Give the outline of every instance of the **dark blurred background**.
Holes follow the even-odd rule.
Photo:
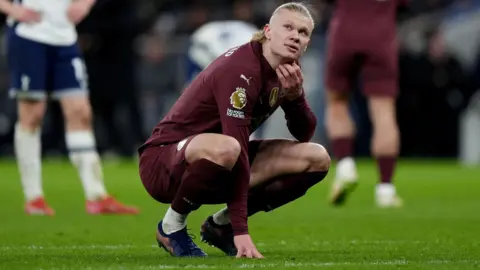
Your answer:
[[[89,73],[90,95],[95,115],[96,135],[100,152],[105,156],[134,157],[136,148],[146,139],[154,125],[163,117],[182,90],[186,82],[185,73],[185,60],[191,34],[201,25],[212,20],[234,19],[248,21],[262,28],[276,6],[287,1],[213,0],[98,0],[89,17],[79,25],[79,43],[83,51]],[[480,87],[480,0],[410,0],[410,9],[398,17],[398,27],[401,44],[401,51],[399,56],[401,93],[398,102],[398,119],[402,136],[402,155],[409,157],[458,157],[466,163],[480,163],[480,94],[475,94]],[[319,120],[315,141],[327,145],[323,121],[324,95],[323,73],[326,31],[333,7],[321,0],[308,1],[315,10],[317,23],[312,42],[302,62],[306,80],[305,85],[308,98],[316,113]],[[5,63],[4,29],[2,26],[0,52],[0,156],[13,156],[13,125],[16,120],[15,102],[8,97],[8,78]],[[62,117],[57,103],[51,103],[43,130],[44,156],[61,156],[65,154]],[[359,126],[356,151],[363,156],[369,154],[370,127],[364,99],[357,93],[352,98],[352,112]],[[268,121],[264,131],[266,137],[290,137],[284,123],[283,112],[278,112]]]

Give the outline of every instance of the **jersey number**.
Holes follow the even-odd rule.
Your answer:
[[[235,47],[231,49],[225,54],[225,57],[231,56],[239,47]]]
[[[72,59],[71,63],[73,67],[75,75],[75,77],[80,85],[80,88],[85,89],[87,88],[87,84],[88,76],[87,78],[86,68],[84,63],[82,59],[77,57],[77,58]]]

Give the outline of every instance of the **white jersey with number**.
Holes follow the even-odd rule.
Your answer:
[[[259,30],[254,25],[241,21],[213,21],[202,26],[194,32],[191,38],[191,46],[189,50],[189,58],[196,63],[199,67],[204,68],[210,64],[214,60],[222,54],[234,47],[239,46],[250,41],[254,33]]]
[[[15,31],[18,36],[34,41],[51,45],[62,46],[68,46],[74,44],[77,39],[77,35],[75,25],[67,18],[67,10],[73,0],[14,0],[14,2],[41,13],[41,20],[37,23],[30,24],[19,22],[17,23],[9,18],[10,25],[15,25]]]

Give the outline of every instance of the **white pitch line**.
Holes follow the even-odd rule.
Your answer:
[[[53,246],[33,245],[11,246],[0,246],[0,250],[68,250],[76,250],[87,249],[106,250],[133,249],[156,248],[159,246],[155,245],[147,245],[143,246],[123,244],[119,245],[102,245],[95,244],[91,245],[71,245]],[[314,246],[326,246],[343,244],[364,245],[385,245],[408,244],[420,244],[425,243],[421,241],[389,240],[352,240],[350,241],[316,241],[311,244]],[[288,244],[283,240],[277,243],[265,243],[261,242],[256,245],[258,246],[264,247],[281,245],[284,246]]]

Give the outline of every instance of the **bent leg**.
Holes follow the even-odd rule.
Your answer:
[[[250,187],[248,202],[248,208],[249,216],[259,211],[269,211],[281,206],[304,195],[307,190],[314,185],[323,180],[328,172],[330,165],[330,158],[324,147],[318,144],[312,143],[299,143],[295,141],[287,140],[264,140],[260,141],[252,141],[249,148],[251,159],[253,159],[251,170]],[[214,215],[215,222],[222,225],[229,224],[228,212],[225,208]]]
[[[284,140],[266,140],[260,142],[257,153],[253,161],[252,167],[251,188],[249,193],[248,206],[249,217],[259,211],[270,211],[299,198],[305,194],[307,190],[325,178],[328,172],[330,165],[330,158],[324,147],[318,144],[312,143],[299,143],[294,141]]]
[[[200,134],[181,141],[175,144],[162,146],[169,149],[165,150],[175,157],[172,163],[164,162],[171,174],[164,175],[162,181],[173,181],[179,184],[173,191],[172,202],[164,218],[159,224],[156,236],[158,243],[174,256],[206,256],[204,252],[193,243],[186,230],[186,219],[189,213],[197,209],[203,204],[217,204],[226,202],[230,192],[231,180],[230,173],[240,153],[240,146],[237,140],[231,137],[219,134]],[[145,169],[140,172],[145,174]]]
[[[250,216],[260,211],[270,211],[299,198],[305,194],[309,188],[323,180],[328,172],[330,164],[330,158],[326,150],[320,145],[312,143],[300,143],[288,140],[265,140],[261,141],[250,141],[249,152],[252,165],[251,171],[250,188],[248,200],[248,215]],[[201,235],[203,241],[218,248],[230,256],[235,256],[237,251],[233,242],[233,236],[227,207],[207,218],[202,226]]]

